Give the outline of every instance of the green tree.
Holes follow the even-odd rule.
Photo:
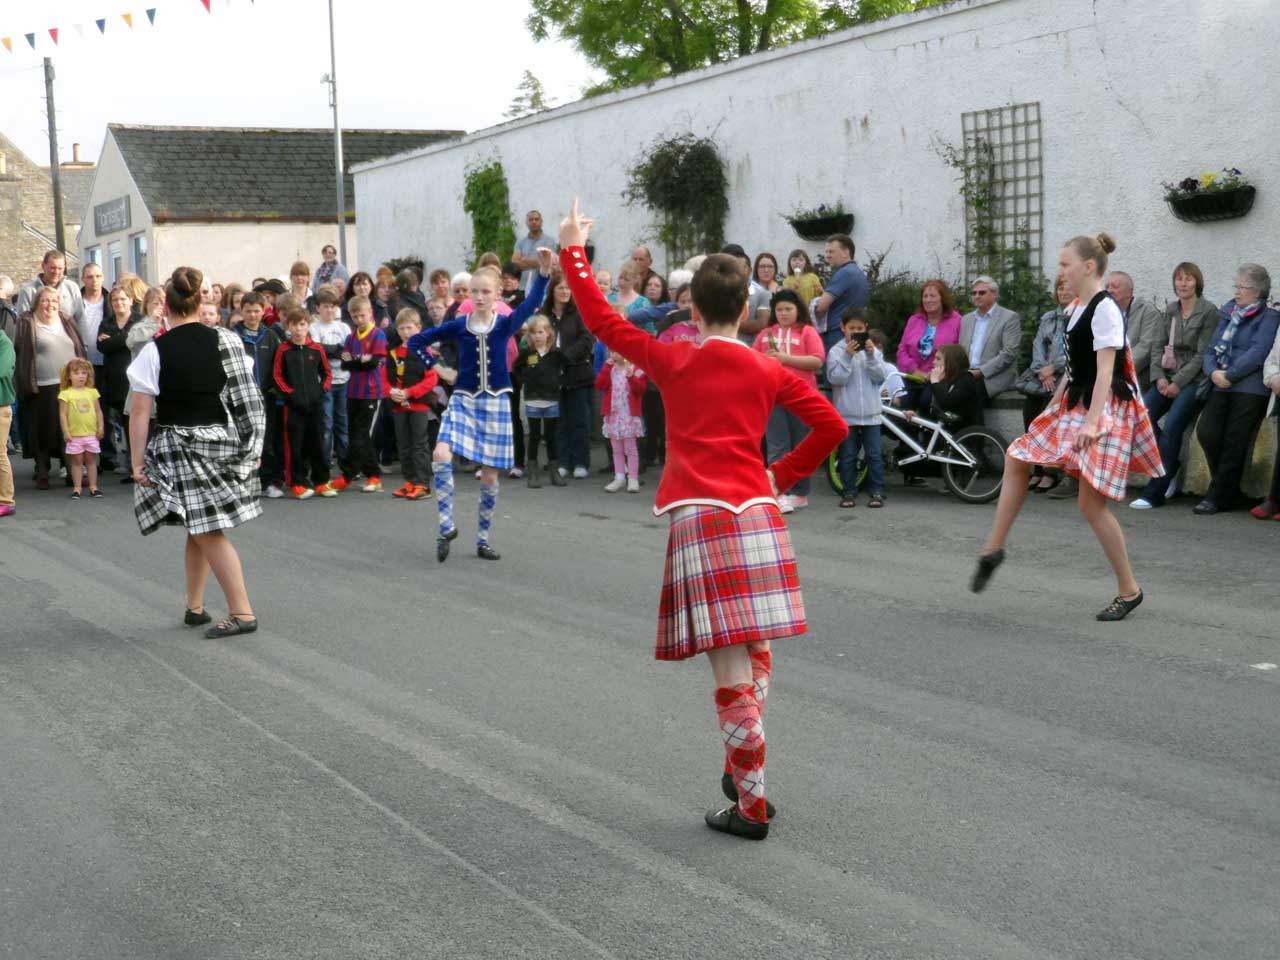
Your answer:
[[[606,74],[606,80],[588,93],[627,87],[774,48],[850,26],[937,4],[943,0],[706,0],[531,0],[532,10],[527,22],[537,40],[556,34],[574,43],[587,60]]]
[[[515,96],[504,115],[509,119],[516,119],[549,109],[554,104],[554,100],[546,95],[541,82],[531,71],[525,70]]]

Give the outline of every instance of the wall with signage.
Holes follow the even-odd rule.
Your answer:
[[[156,266],[150,252],[154,247],[153,224],[134,182],[112,138],[108,134],[102,150],[89,201],[90,214],[82,225],[78,238],[78,245],[82,262],[93,260],[102,266],[108,286],[123,272],[134,272],[150,283],[157,282]]]

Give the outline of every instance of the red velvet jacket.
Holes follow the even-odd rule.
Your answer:
[[[561,265],[580,313],[589,328],[613,350],[633,361],[659,388],[667,410],[667,459],[653,512],[658,515],[684,505],[705,504],[740,512],[750,505],[775,501],[759,450],[769,414],[775,405],[782,405],[811,427],[811,432],[795,449],[771,466],[779,490],[789,489],[800,477],[810,475],[848,433],[843,418],[815,388],[799,379],[775,360],[758,353],[740,341],[712,335],[699,343],[679,341],[666,345],[616,314],[598,289],[582,247],[572,247],[561,252]]]
[[[638,369],[635,373],[628,378],[628,411],[631,416],[641,416],[643,397],[648,387],[648,380],[643,371]],[[610,415],[614,398],[612,394],[612,379],[613,365],[606,363],[602,368],[596,379],[595,388],[602,393],[601,415],[606,418]]]

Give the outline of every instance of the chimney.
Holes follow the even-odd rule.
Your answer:
[[[73,163],[80,164],[81,160],[80,152],[81,144],[77,142],[73,144]]]

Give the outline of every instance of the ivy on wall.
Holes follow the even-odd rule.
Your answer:
[[[472,261],[477,260],[482,253],[493,251],[505,262],[511,258],[516,241],[514,223],[510,209],[510,194],[501,159],[495,158],[474,163],[466,170],[463,208],[471,217],[473,230]]]
[[[657,240],[665,246],[669,263],[679,263],[693,255],[718,251],[723,245],[728,206],[727,180],[722,159],[714,141],[688,134],[658,140],[638,159],[631,171],[623,196],[630,204],[646,206],[658,215]]]

